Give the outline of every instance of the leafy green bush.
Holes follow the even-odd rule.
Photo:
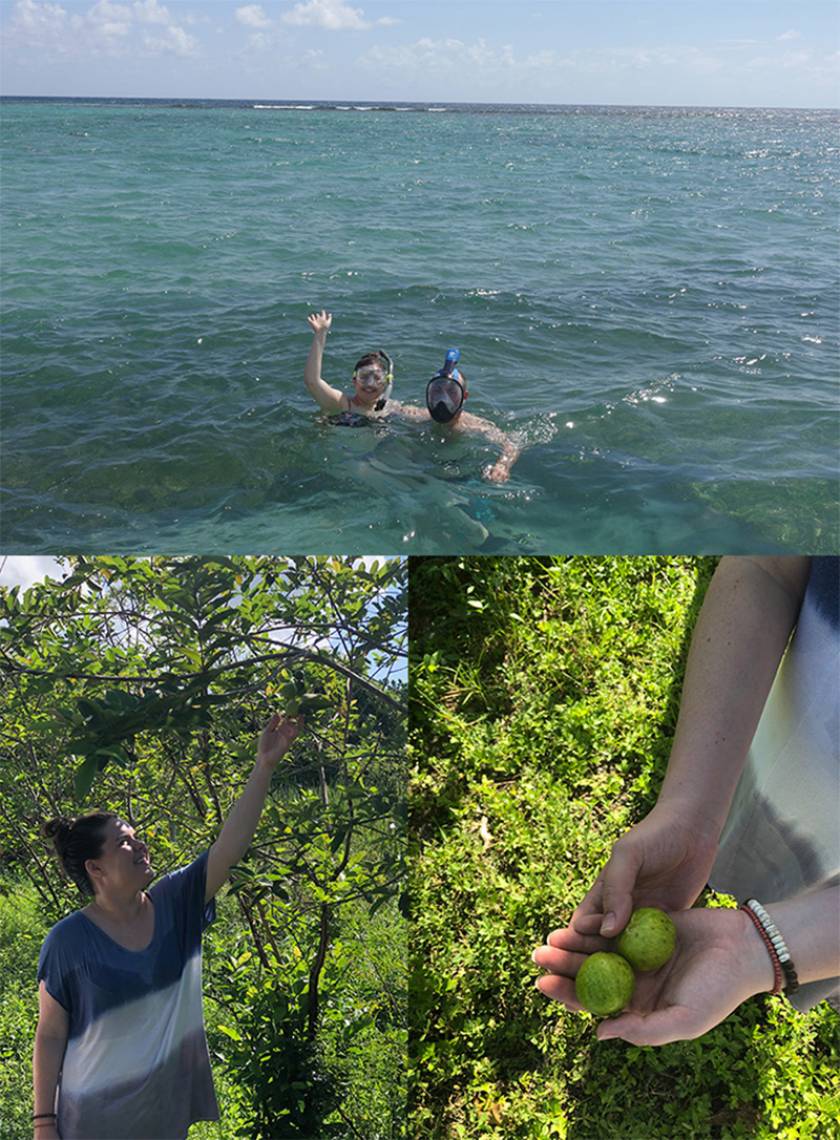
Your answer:
[[[825,1004],[803,1016],[779,999],[752,1000],[702,1039],[653,1049],[595,1040],[593,1019],[550,1003],[535,990],[531,952],[553,928],[566,924],[623,830],[645,815],[655,801],[669,752],[691,630],[714,566],[714,559],[648,558],[465,559],[412,559],[410,578],[411,921],[410,1059],[411,1135],[418,1138],[567,1138],[577,1140],[671,1140],[675,1137],[828,1137],[840,1135],[837,1126],[837,1014]]]

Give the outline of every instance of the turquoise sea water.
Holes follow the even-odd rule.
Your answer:
[[[466,550],[572,552],[837,551],[839,114],[825,111],[591,108],[293,109],[278,106],[5,100],[2,104],[3,466],[2,549],[7,552],[248,550],[424,553]],[[301,372],[311,339],[305,315],[324,306],[335,314],[322,374],[343,387],[359,354],[383,346],[396,359],[396,397],[421,404],[426,379],[456,344],[471,385],[469,409],[522,436],[526,446],[508,485],[490,486],[479,474],[496,449],[479,439],[447,444],[427,428],[399,421],[357,431],[326,424],[304,392]]]

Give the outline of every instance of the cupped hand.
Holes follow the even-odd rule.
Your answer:
[[[671,960],[658,971],[636,974],[636,989],[627,1010],[615,1017],[602,1020],[596,1032],[600,1041],[618,1037],[636,1045],[659,1045],[698,1037],[718,1024],[751,995],[772,989],[773,971],[768,952],[747,915],[734,909],[695,909],[670,914],[677,928],[677,945]],[[550,972],[537,980],[537,987],[547,996],[564,1004],[569,1010],[582,1010],[575,996],[574,979],[587,954],[614,947],[597,933],[584,933],[572,926],[552,933],[548,945],[534,951],[534,962]]]
[[[320,313],[311,313],[307,318],[307,322],[315,334],[329,331],[332,321],[332,314],[323,309]]]
[[[268,723],[263,729],[258,742],[257,757],[259,762],[273,768],[287,751],[299,734],[303,726],[303,717],[290,718],[278,713],[274,713]]]
[[[691,906],[705,886],[717,851],[717,832],[697,820],[690,820],[673,808],[657,805],[646,817],[618,840],[607,863],[573,914],[570,925],[577,928],[579,919],[596,914],[603,916],[600,932],[606,936],[615,936],[622,931],[635,907],[657,906],[667,910],[682,910]],[[584,928],[587,933],[593,929],[590,921]]]

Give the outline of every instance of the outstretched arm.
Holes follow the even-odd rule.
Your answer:
[[[307,320],[314,334],[312,343],[305,367],[304,374],[305,383],[309,392],[323,410],[329,413],[337,413],[345,409],[344,397],[340,391],[327,384],[321,377],[321,370],[326,339],[332,320],[332,315],[324,310],[319,313],[313,313],[308,316]]]
[[[461,416],[461,425],[465,430],[484,435],[488,439],[502,448],[502,454],[495,464],[488,465],[482,472],[484,479],[495,482],[504,482],[508,480],[512,466],[520,454],[521,448],[511,437],[489,421],[464,411]]]
[[[225,881],[232,866],[243,857],[252,839],[262,812],[274,769],[298,735],[302,726],[300,718],[290,719],[275,713],[262,732],[258,745],[256,762],[244,790],[229,813],[218,838],[210,849],[207,868],[205,902],[213,898]]]
[[[431,418],[427,410],[416,405],[405,404],[395,401],[389,401],[388,406],[388,411],[401,416],[409,420],[431,422]]]

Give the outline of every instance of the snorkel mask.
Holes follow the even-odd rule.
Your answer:
[[[449,423],[461,410],[466,397],[466,393],[457,365],[460,359],[460,352],[456,347],[447,351],[443,368],[428,381],[426,392],[426,404],[430,415],[437,423]]]
[[[392,392],[394,379],[393,364],[391,357],[381,349],[374,354],[381,362],[384,373],[386,387],[374,405],[374,411],[383,411]],[[373,366],[369,364],[354,369],[353,376],[354,381]]]

